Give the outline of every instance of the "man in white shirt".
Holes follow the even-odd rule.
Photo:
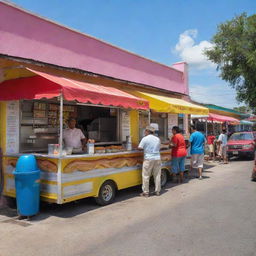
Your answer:
[[[76,119],[74,118],[70,118],[68,122],[68,128],[63,131],[63,137],[64,143],[66,147],[72,147],[73,149],[73,151],[77,151],[77,152],[85,150],[86,146],[87,139],[85,137],[83,133],[80,129],[76,128]]]
[[[227,136],[226,131],[227,130],[223,129],[221,134],[219,135],[218,142],[220,144],[219,149],[219,154],[220,158],[222,157],[225,165],[226,164],[228,163],[227,154]]]
[[[143,194],[142,192],[140,196],[149,197],[149,181],[152,174],[153,174],[155,185],[155,195],[159,196],[160,195],[161,185],[161,162],[160,149],[161,143],[159,138],[154,135],[155,130],[152,126],[147,126],[145,132],[145,136],[141,141],[138,147],[139,150],[144,150],[144,158],[142,172],[142,188]]]

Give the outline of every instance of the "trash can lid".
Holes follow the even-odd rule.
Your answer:
[[[38,168],[35,156],[33,155],[23,155],[21,156],[20,156],[16,164],[16,172],[29,172],[37,170]]]

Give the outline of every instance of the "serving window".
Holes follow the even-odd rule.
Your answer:
[[[59,111],[60,107],[57,99],[52,101],[34,100],[25,100],[20,103],[21,114],[20,119],[20,152],[47,152],[48,144],[55,144],[59,142],[59,119],[60,113]],[[121,144],[120,140],[120,109],[116,108],[102,107],[85,105],[67,102],[64,102],[63,111],[63,127],[64,129],[68,127],[68,119],[73,116],[77,121],[77,128],[80,128],[86,137],[95,140],[95,145]]]
[[[119,116],[119,109],[115,108],[102,107],[86,106],[78,106],[77,112],[78,116],[77,120],[79,128],[83,131],[86,137],[95,140],[96,144],[104,144],[117,143],[120,141]]]

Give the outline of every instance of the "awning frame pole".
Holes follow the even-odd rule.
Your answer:
[[[205,129],[206,127],[206,138],[208,135],[208,125],[207,127],[208,122],[208,118],[206,118],[206,123],[205,121],[206,125]]]
[[[62,156],[63,139],[63,95],[61,91],[60,98],[60,113],[59,120],[60,126],[60,130],[59,134],[60,134],[59,138],[60,156]]]
[[[57,203],[60,204],[62,203],[62,162],[61,160],[63,152],[62,150],[63,144],[63,94],[61,90],[60,99],[59,122],[60,124],[59,129],[60,127],[59,136],[59,153],[58,164],[57,181],[57,192],[58,190],[57,199]]]
[[[151,120],[151,112],[149,108],[148,113],[148,120],[150,126]]]

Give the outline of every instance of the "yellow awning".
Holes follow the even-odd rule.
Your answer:
[[[189,102],[181,99],[174,98],[147,93],[136,91],[135,91],[131,93],[141,98],[143,98],[149,101],[149,103],[150,109],[154,110],[157,112],[171,113],[184,114],[193,114],[208,115],[209,111],[208,108],[203,107]]]

